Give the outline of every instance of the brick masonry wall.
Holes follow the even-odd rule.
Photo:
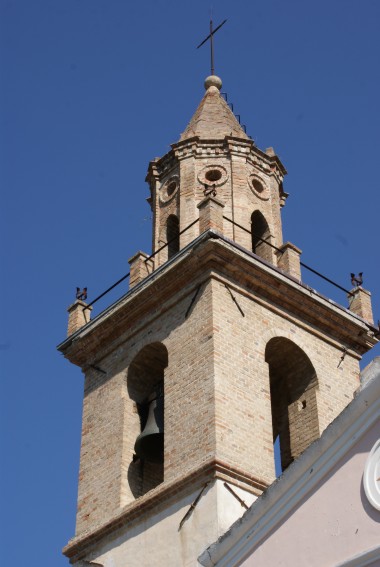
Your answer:
[[[243,317],[222,281],[214,279],[203,284],[186,319],[185,315],[197,287],[169,308],[162,306],[160,314],[150,313],[139,324],[139,331],[127,329],[121,346],[96,363],[107,375],[92,369],[86,374],[77,523],[77,533],[82,533],[104,522],[141,494],[134,489],[136,474],[132,460],[134,444],[140,429],[136,405],[129,395],[127,380],[129,364],[146,344],[161,342],[167,347],[169,363],[165,371],[165,447],[164,482],[180,477],[213,457],[259,480],[270,483],[274,478],[273,440],[268,363],[264,362],[266,346],[271,338],[281,336],[290,339],[306,353],[316,370],[318,381],[315,397],[318,410],[319,434],[335,418],[350,401],[358,384],[358,361],[348,355],[337,369],[342,350],[317,336],[300,321],[292,321],[286,312],[282,316],[271,309],[270,305],[243,288],[230,287],[244,313]],[[150,485],[147,476],[143,493]]]
[[[301,281],[301,269],[300,260],[301,250],[292,244],[287,242],[279,249],[282,251],[276,251],[277,259],[278,257],[277,264],[279,268],[289,273],[293,277]]]
[[[117,374],[115,376],[111,361],[105,360],[101,362],[102,370],[107,371],[107,376],[93,369],[86,372],[83,407],[81,452],[76,532],[79,533],[100,522],[106,521],[119,506],[120,502],[120,482],[123,471],[122,465],[123,431],[122,427],[125,411],[122,394],[122,382]]]
[[[363,289],[361,286],[352,290],[352,295],[348,295],[350,310],[355,313],[364,319],[368,322],[373,325],[374,324],[372,307],[371,300],[371,293],[367,290]]]
[[[250,150],[248,142],[227,142],[214,140],[208,144],[204,142],[200,146],[187,148],[186,152],[178,152],[179,167],[174,165],[168,172],[165,168],[151,183],[152,192],[154,196],[154,250],[158,249],[166,241],[166,224],[169,214],[176,214],[179,218],[181,232],[199,217],[197,206],[205,197],[205,171],[214,167],[222,173],[222,178],[215,183],[216,197],[225,204],[224,215],[244,227],[247,231],[251,232],[251,216],[254,211],[260,211],[266,220],[270,232],[269,241],[279,248],[283,243],[280,207],[279,181],[265,161],[249,154]],[[234,240],[249,250],[252,250],[251,234],[225,221],[223,231],[225,236]],[[164,191],[166,183],[174,176],[179,177],[179,190],[173,199],[163,202],[159,198],[160,192]],[[198,234],[197,226],[193,226],[180,237],[180,249],[191,242]],[[273,249],[265,247],[265,259],[277,266],[277,257]],[[163,249],[156,262],[156,268],[167,260],[167,252]],[[263,192],[254,191],[252,179],[261,181]]]
[[[347,356],[342,365],[337,368],[342,351],[297,324],[276,314],[250,297],[241,294],[233,287],[232,291],[246,317],[242,316],[222,282],[213,282],[215,361],[217,457],[247,470],[268,482],[274,479],[273,439],[270,396],[269,369],[265,359],[266,345],[272,337],[286,337],[300,347],[310,359],[317,373],[318,386],[315,392],[315,403],[317,403],[319,435],[351,400],[359,384],[359,371],[358,360]],[[317,423],[314,419],[309,437],[311,442],[315,437]],[[309,408],[313,406],[312,391],[306,394]],[[299,448],[298,453],[302,452],[304,446]]]
[[[104,521],[118,511],[120,507],[134,500],[137,495],[133,490],[137,467],[132,462],[135,440],[140,431],[136,403],[129,397],[127,381],[128,365],[145,345],[155,342],[161,342],[167,347],[169,354],[169,364],[165,372],[165,450],[164,479],[169,480],[183,473],[186,467],[199,465],[215,454],[213,362],[211,297],[211,286],[205,284],[187,319],[185,315],[191,300],[191,295],[176,304],[159,318],[149,322],[147,327],[134,334],[130,332],[123,345],[98,363],[107,376],[92,370],[87,373],[83,413],[83,422],[77,522],[77,534],[85,531]]]
[[[197,207],[196,190],[197,181],[195,175],[194,160],[191,158],[187,158],[180,161],[180,230],[182,231],[192,223],[199,215]],[[181,249],[190,243],[198,234],[198,226],[194,226],[182,235],[181,234],[180,243],[180,247]]]
[[[300,398],[289,404],[288,410],[289,420],[291,427],[290,433],[291,459],[295,459],[316,439],[320,436],[318,413],[318,408],[316,392],[316,386],[305,391]]]

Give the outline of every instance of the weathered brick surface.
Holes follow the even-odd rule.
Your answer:
[[[358,315],[371,324],[374,324],[372,307],[371,300],[371,293],[361,287],[356,287],[358,288],[353,289],[348,297],[349,301],[349,307],[352,312]]]
[[[238,122],[235,116],[219,92],[217,86],[211,86],[207,89],[203,98],[186,129],[181,136],[180,141],[190,139],[196,136],[208,138],[223,138],[226,136],[237,136],[244,139],[248,139],[248,137]]]
[[[150,184],[153,219],[153,252],[168,242],[168,219],[172,214],[178,219],[180,232],[195,223],[180,236],[180,251],[163,267],[169,256],[166,247],[154,258],[154,268],[162,267],[159,273],[151,273],[153,266],[142,252],[131,259],[130,293],[61,348],[67,357],[85,370],[85,385],[77,521],[77,537],[94,532],[97,538],[103,527],[123,515],[133,521],[144,521],[153,514],[155,504],[165,509],[165,497],[201,474],[220,478],[258,495],[274,478],[274,437],[279,434],[284,467],[297,457],[350,402],[359,383],[359,357],[375,343],[362,321],[314,294],[273,266],[301,279],[298,248],[288,243],[283,245],[280,209],[286,198],[281,185],[286,171],[272,149],[262,152],[244,134],[215,89],[209,92],[180,141],[164,157],[151,162],[147,178]],[[141,402],[162,379],[164,383],[164,465],[155,465],[133,459],[135,441],[141,430]],[[351,299],[351,310],[369,321],[372,317],[367,292],[359,289]],[[82,327],[83,310],[75,304],[70,311],[69,331]],[[257,255],[250,254],[215,233],[205,233],[210,227]],[[283,255],[259,240],[264,235],[275,247],[282,247]],[[196,246],[183,249],[198,237]],[[211,191],[216,197],[204,198]]]
[[[291,243],[287,242],[280,247],[280,252],[277,252],[278,262],[278,267],[283,270],[287,272],[292,276],[301,281],[301,271],[300,260],[301,250]]]
[[[144,279],[153,271],[154,265],[154,261],[145,253],[140,251],[131,258],[129,260],[130,267],[129,288],[133,287],[139,283]]]
[[[87,307],[86,303],[80,300],[76,300],[67,310],[69,314],[67,335],[69,336],[76,331],[85,325],[90,319],[92,307]]]
[[[214,330],[216,377],[216,416],[217,456],[245,469],[254,469],[257,476],[270,482],[274,477],[273,438],[270,395],[269,366],[265,361],[265,350],[270,339],[274,337],[285,337],[299,346],[308,357],[316,371],[318,385],[315,394],[305,394],[309,411],[311,403],[316,403],[318,409],[317,421],[314,418],[310,432],[310,439],[305,441],[303,446],[298,446],[295,457],[316,437],[316,431],[320,434],[351,400],[358,385],[358,361],[352,357],[344,358],[344,380],[342,367],[336,368],[342,352],[307,330],[273,312],[250,297],[233,292],[245,315],[241,314],[222,283],[215,282],[213,286],[214,308]],[[305,420],[300,420],[299,427],[306,425]]]
[[[78,507],[77,531],[80,532],[102,521],[124,505],[135,499],[136,495],[133,490],[135,483],[130,480],[140,463],[132,464],[133,447],[140,428],[136,405],[129,392],[127,380],[129,364],[145,345],[162,341],[170,354],[169,364],[165,372],[165,479],[170,480],[184,472],[184,463],[200,465],[215,454],[214,406],[211,288],[206,284],[192,310],[191,317],[184,318],[189,305],[189,297],[182,301],[138,333],[133,333],[123,346],[99,363],[106,376],[91,370],[87,373],[83,415],[80,485]]]
[[[162,158],[151,162],[147,178],[150,184],[154,216],[153,231],[153,251],[166,243],[166,226],[169,215],[177,215],[181,232],[199,218],[198,206],[210,189],[216,192],[216,198],[225,204],[224,216],[242,226],[242,228],[225,221],[223,227],[224,234],[248,249],[252,250],[251,221],[252,215],[256,210],[261,212],[268,227],[264,237],[272,244],[278,247],[282,246],[282,233],[280,209],[284,199],[281,187],[283,178],[286,172],[273,151],[265,153],[258,149],[245,134],[218,91],[215,87],[210,87],[179,143],[173,145],[173,149]],[[275,265],[278,263],[274,248],[262,244],[257,248],[256,253]],[[193,226],[180,237],[180,249],[189,244],[199,233],[197,227]],[[167,259],[167,253],[165,249],[159,253],[155,267],[161,266]],[[177,189],[171,198],[167,198],[167,189],[171,182],[177,183]]]
[[[166,242],[166,225],[169,214],[174,214],[179,218],[181,231],[185,229],[199,217],[198,205],[204,198],[208,185],[214,188],[217,199],[225,204],[223,215],[244,228],[240,228],[225,220],[223,228],[224,234],[246,248],[252,250],[251,221],[252,215],[256,210],[261,212],[268,226],[268,232],[264,237],[272,244],[278,247],[282,245],[282,232],[280,212],[280,182],[283,174],[269,162],[271,157],[258,155],[258,150],[248,141],[228,140],[214,140],[209,142],[199,141],[176,147],[174,153],[173,160],[179,160],[179,170],[175,168],[167,169],[168,155],[155,165],[156,177],[151,176],[151,191],[154,197],[156,219],[154,225],[154,251]],[[169,202],[161,202],[161,192],[165,190],[171,175],[179,180],[179,188],[175,197]],[[277,257],[274,249],[264,245],[256,252],[275,265],[277,264]],[[180,249],[190,243],[199,232],[194,226],[181,235]],[[219,171],[222,177],[214,183],[207,181],[207,173],[211,171]],[[163,250],[159,256],[157,267],[166,261],[167,253]],[[255,190],[259,182],[263,190]]]
[[[132,462],[135,440],[141,429],[135,401],[128,386],[128,373],[130,364],[145,345],[162,342],[168,353],[168,365],[164,373],[165,389],[165,445],[164,482],[179,478],[191,467],[200,466],[213,458],[261,482],[270,483],[274,478],[273,438],[269,370],[265,357],[267,344],[274,337],[284,337],[298,345],[306,354],[316,371],[317,385],[312,397],[305,393],[309,410],[316,403],[318,436],[351,400],[358,383],[358,359],[348,355],[341,366],[337,368],[341,355],[339,347],[314,334],[312,330],[271,309],[271,305],[239,284],[227,282],[244,313],[243,317],[223,281],[214,278],[202,285],[186,319],[186,313],[196,290],[167,309],[163,306],[159,318],[152,313],[145,315],[138,330],[129,329],[119,347],[96,364],[106,375],[92,369],[87,372],[84,403],[77,533],[81,533],[103,522],[158,482],[152,471],[145,477],[144,486],[138,488],[141,477],[140,464]],[[301,453],[309,441],[304,439],[296,454]],[[315,437],[315,419],[310,432],[310,441]],[[300,406],[296,403],[289,413],[298,411]],[[307,425],[304,419],[299,427]]]
[[[223,231],[223,214],[224,204],[219,200],[211,196],[209,196],[204,199],[198,204],[199,214],[199,232],[200,234],[206,231],[211,230],[215,230],[222,233]]]

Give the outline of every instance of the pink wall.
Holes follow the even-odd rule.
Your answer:
[[[362,482],[363,471],[368,454],[380,433],[380,422],[377,422],[351,449],[316,487],[296,507],[276,528],[274,532],[258,547],[253,551],[252,555],[240,564],[245,567],[327,567],[334,566],[354,556],[380,545],[380,511],[375,510],[366,499]],[[380,567],[380,562],[376,561],[371,567]]]

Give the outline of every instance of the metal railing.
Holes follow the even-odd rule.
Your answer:
[[[285,251],[270,243],[271,242],[239,224],[227,217],[223,216],[223,219],[252,236],[254,236],[258,241],[263,242],[281,254]],[[349,295],[353,295],[352,292],[342,286],[303,262],[299,262],[301,266],[315,275]],[[167,242],[150,255],[143,261],[146,263],[171,244],[192,227],[200,220],[198,218],[191,223]],[[91,307],[130,276],[130,272],[128,272],[98,296],[91,302],[83,308],[83,311]]]
[[[252,231],[246,228],[232,220],[227,217],[223,216],[223,219],[227,221],[253,236],[258,240],[265,243],[278,252],[282,254],[285,252],[283,250],[272,244],[272,243],[256,234]],[[308,265],[301,261],[300,260],[300,265],[311,272],[332,285],[350,295],[353,295],[353,293],[322,274]]]
[[[153,258],[160,252],[167,247],[198,222],[199,222],[199,218],[198,218],[187,226],[186,228],[181,231],[174,237],[167,242],[159,248],[143,261],[146,263]],[[98,296],[90,303],[85,307],[84,307],[83,311],[90,308],[102,298],[116,287],[130,276],[130,272],[129,272],[123,276]]]

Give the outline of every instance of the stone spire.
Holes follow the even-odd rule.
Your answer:
[[[222,82],[220,78],[214,75],[212,75],[206,78],[205,83],[206,92],[196,111],[186,129],[181,136],[180,141],[184,141],[195,136],[205,139],[214,139],[223,138],[226,136],[233,136],[245,139],[249,139],[224,99],[219,92],[222,86]]]

